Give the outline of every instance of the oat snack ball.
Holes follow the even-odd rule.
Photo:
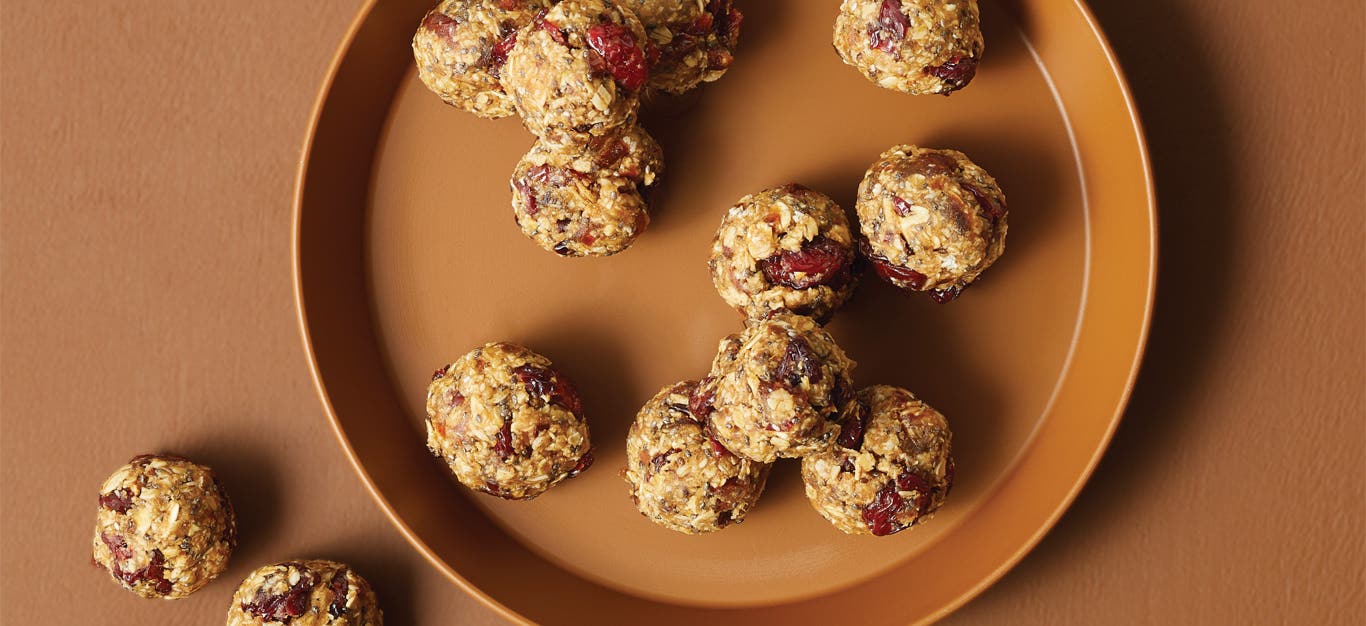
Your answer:
[[[222,573],[236,544],[236,520],[232,506],[212,470],[178,456],[145,454],[134,458],[111,475],[101,487],[93,544],[93,560],[125,588],[145,598],[179,599],[188,596]]]
[[[706,414],[717,441],[739,456],[768,464],[780,457],[799,457],[829,448],[838,433],[839,410],[852,400],[854,388],[849,375],[855,364],[814,320],[800,315],[776,313],[765,319],[751,320],[745,330],[722,341],[708,376],[699,383],[692,408],[695,415]]]
[[[424,17],[413,39],[412,45],[419,77],[426,86],[449,104],[486,118],[508,117],[515,112],[511,101],[500,84],[500,74],[509,52],[517,42],[518,30],[528,24],[538,12],[550,6],[549,0],[444,0]]]
[[[788,311],[824,321],[850,297],[857,283],[852,270],[856,258],[854,238],[843,210],[827,196],[796,184],[767,190],[744,197],[725,215],[714,239],[709,259],[713,283],[724,300],[747,317],[760,318],[773,311]]]
[[[688,535],[712,532],[742,521],[762,493],[771,465],[737,457],[713,438],[705,420],[694,416],[689,405],[697,385],[696,381],[685,381],[663,388],[641,409],[628,433],[626,479],[630,486],[631,498],[644,516],[662,526]]]
[[[704,82],[711,82],[720,78],[732,64],[743,17],[730,0],[618,0],[618,5],[636,13],[659,55],[652,69],[648,85],[650,89],[677,95],[687,92]]]
[[[557,147],[539,140],[517,166],[510,182],[514,215],[524,234],[544,249],[565,256],[609,256],[625,249],[648,227],[649,219],[646,192],[656,183],[663,170],[662,153],[656,141],[637,124],[595,138],[583,145]]]
[[[604,0],[564,0],[536,19],[519,36],[519,42],[509,53],[502,72],[503,85],[528,129],[542,140],[558,145],[581,143],[631,122],[639,104],[639,93],[648,80],[647,38],[644,29],[634,14]]]
[[[344,564],[325,560],[288,561],[262,567],[250,573],[234,594],[226,622],[227,626],[261,626],[281,624],[292,626],[382,626],[383,621],[376,597],[367,581]]]
[[[980,30],[978,4],[976,0],[843,0],[834,30],[834,47],[843,60],[881,87],[910,94],[948,94],[966,86],[974,76],[985,45]]]
[[[836,446],[806,457],[802,460],[802,474],[808,499],[816,510],[836,527],[848,534],[890,535],[930,519],[942,505],[953,484],[954,466],[951,454],[951,433],[943,415],[903,389],[889,386],[876,386],[860,390],[844,416]]]
[[[901,289],[930,292],[935,300],[942,303],[953,300],[1003,254],[1008,225],[1005,197],[994,179],[959,151],[926,149],[906,145],[889,149],[873,164],[860,185],[856,207],[863,238],[863,250],[878,275]]]
[[[507,499],[525,500],[534,498],[564,480],[578,475],[592,464],[588,426],[583,417],[580,399],[572,383],[545,357],[512,343],[490,343],[474,350],[436,372],[428,389],[427,408],[428,449],[447,462],[457,479],[470,488]]]

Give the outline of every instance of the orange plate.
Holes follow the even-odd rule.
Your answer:
[[[445,106],[416,80],[409,39],[431,0],[371,3],[355,22],[319,99],[298,180],[295,261],[300,318],[318,387],[340,440],[379,503],[413,544],[451,580],[509,618],[544,622],[661,623],[811,621],[854,623],[926,621],[944,615],[990,584],[1037,542],[1073,498],[1104,448],[1125,403],[1144,344],[1154,284],[1154,206],[1142,136],[1123,80],[1093,20],[1080,1],[1033,0],[983,6],[988,52],[974,83],[951,98],[905,96],[876,88],[837,58],[829,44],[837,2],[742,2],[747,17],[736,64],[722,80],[683,100],[655,102],[643,118],[666,150],[667,169],[650,230],[629,251],[608,259],[564,260],[529,243],[513,224],[507,178],[532,141],[516,120],[486,121]],[[947,506],[929,524],[888,538],[848,537],[831,528],[805,501],[796,462],[780,462],[763,499],[743,524],[709,536],[688,537],[654,526],[634,510],[620,476],[626,431],[638,407],[664,384],[703,375],[719,339],[741,325],[711,288],[705,258],[722,213],[743,194],[788,182],[803,182],[850,207],[863,172],[881,151],[899,142],[962,149],[997,178],[1010,199],[1011,229],[1007,253],[979,284],[948,306],[900,294],[870,276],[830,329],[857,362],[856,381],[907,386],[947,415],[955,431],[958,484]],[[521,342],[551,357],[580,387],[594,438],[598,465],[533,502],[505,502],[465,491],[424,448],[424,396],[431,371],[491,339]]]

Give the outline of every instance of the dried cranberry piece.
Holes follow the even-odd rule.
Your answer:
[[[852,450],[859,450],[863,444],[868,408],[862,401],[854,401],[849,408],[840,424],[840,433],[837,439],[839,445]]]
[[[148,566],[135,570],[123,570],[116,565],[111,573],[128,586],[132,586],[140,582],[146,581],[152,583],[152,590],[161,595],[168,595],[172,590],[172,583],[164,577],[164,556],[160,550],[153,549]],[[122,543],[122,537],[118,540]],[[123,548],[126,550],[126,543]]]
[[[951,456],[948,460],[947,467],[945,475],[944,494],[946,496],[950,493],[955,482],[956,466]]]
[[[715,23],[715,16],[711,13],[705,12],[694,20],[685,28],[685,32],[692,35],[702,36],[708,34],[712,29]]]
[[[574,467],[570,470],[566,476],[566,478],[574,478],[591,467],[595,460],[593,453],[591,450],[583,455],[577,462]]]
[[[284,593],[277,595],[268,595],[262,589],[252,601],[242,603],[241,607],[243,611],[264,621],[277,621],[288,623],[292,618],[301,616],[308,611],[308,597],[316,583],[311,572],[304,570],[299,580]],[[286,565],[300,567],[290,563]]]
[[[909,19],[901,10],[902,4],[901,0],[882,0],[877,21],[869,25],[868,32],[870,39],[870,48],[881,50],[888,53],[895,53],[900,42],[904,40],[910,23]]]
[[[794,289],[805,289],[825,284],[833,285],[847,283],[853,254],[849,248],[823,236],[818,236],[795,251],[783,251],[758,262],[759,268],[770,282]]]
[[[343,568],[334,575],[328,586],[328,590],[329,594],[332,599],[329,605],[328,610],[329,615],[333,618],[339,618],[345,614],[347,610],[348,588],[347,576],[348,570]]]
[[[99,503],[101,507],[114,511],[121,514],[126,514],[132,505],[132,494],[127,488],[121,488],[107,494],[103,494],[99,496]]]
[[[628,155],[629,147],[624,140],[619,137],[607,135],[601,135],[590,140],[587,148],[592,157],[594,164],[600,168],[607,168],[616,163]]]
[[[1007,215],[1007,208],[974,184],[964,182],[960,183],[961,187],[970,193],[988,216],[994,222]]]
[[[924,67],[924,73],[934,76],[945,82],[948,88],[946,93],[960,89],[970,82],[975,75],[978,63],[976,58],[969,56],[954,56],[947,62],[941,65]]]
[[[607,70],[620,85],[630,91],[637,91],[648,79],[648,69],[644,51],[637,42],[635,34],[624,26],[608,22],[597,24],[589,28],[586,39],[591,49],[602,57],[605,62]]]
[[[553,246],[552,251],[562,256],[576,256],[577,254],[574,250],[569,247],[567,242],[558,242]]]
[[[819,383],[823,377],[818,357],[807,341],[801,337],[795,337],[790,340],[775,373],[778,379],[792,387],[798,387],[805,381],[813,385]]]
[[[517,10],[521,8],[521,0],[498,0],[498,5],[502,10],[509,11]]]
[[[717,519],[717,526],[723,528],[731,524],[733,520],[733,512],[729,509],[718,514]]]
[[[877,275],[889,281],[900,281],[906,283],[912,290],[920,290],[927,280],[926,276],[914,270],[898,266],[879,256],[872,256],[871,262]]]
[[[900,476],[895,480],[886,484],[877,494],[872,502],[865,506],[862,512],[862,519],[875,536],[884,536],[899,532],[910,525],[899,519],[907,511],[914,510],[915,516],[912,521],[922,515],[927,506],[931,492],[927,483],[919,476],[911,473],[907,473]],[[901,492],[913,492],[917,495],[914,501],[908,502],[901,496]]]
[[[936,303],[943,304],[950,302],[958,298],[965,287],[961,285],[952,285],[947,287],[935,289],[931,291],[931,297]]]
[[[936,175],[954,175],[960,171],[960,166],[958,162],[948,155],[937,152],[926,151],[918,154],[912,158],[908,165],[911,171],[928,177]]]
[[[577,416],[582,412],[581,400],[576,390],[568,379],[551,369],[531,364],[525,364],[513,370],[514,375],[526,388],[534,406],[547,399],[552,403],[561,406]]]
[[[706,420],[714,410],[715,391],[715,382],[713,378],[707,376],[698,385],[689,399],[689,411],[697,420]]]
[[[508,54],[517,43],[518,35],[518,31],[514,30],[508,34],[497,42],[490,50],[488,58],[488,65],[491,73],[495,78],[500,77],[502,67],[506,62]]]
[[[431,380],[435,381],[441,378],[447,373],[449,366],[444,366],[436,370],[433,374]]]
[[[893,196],[893,204],[895,212],[900,216],[904,217],[912,213],[913,207],[910,203],[898,196]]]
[[[496,434],[493,449],[500,459],[505,461],[513,455],[514,451],[512,441],[511,424],[511,420],[510,416],[505,416],[502,426]]]
[[[709,452],[713,457],[722,458],[735,456],[734,454],[717,439],[713,430],[707,427],[706,434],[708,439],[706,443]]]
[[[545,18],[546,12],[543,10],[537,17],[537,26],[547,32],[553,41],[562,45],[567,45],[567,39],[564,32],[556,25]]]
[[[459,24],[455,19],[436,10],[428,12],[424,18],[420,26],[422,29],[427,30],[441,38],[453,41]]]
[[[729,0],[712,0],[708,7],[708,13],[714,16],[712,29],[722,44],[727,48],[734,48],[737,44],[741,26],[744,16],[739,10],[733,8],[733,2]]]
[[[118,534],[112,535],[102,532],[100,535],[102,541],[108,548],[115,559],[119,561],[126,560],[132,557],[132,551],[128,546],[124,537]]]

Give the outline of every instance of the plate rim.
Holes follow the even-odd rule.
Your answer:
[[[487,608],[512,623],[530,624],[534,623],[487,593],[457,572],[431,549],[394,509],[365,468],[341,424],[327,389],[313,345],[304,293],[302,262],[302,222],[308,170],[321,118],[342,65],[357,36],[380,1],[364,0],[335,48],[313,100],[296,167],[291,206],[291,280],[296,321],[314,389],[332,431],[349,462],[370,495],[401,535],[439,572]],[[994,569],[939,608],[925,615],[918,623],[934,623],[970,602],[999,580],[1033,550],[1073,504],[1107,450],[1129,404],[1150,338],[1159,263],[1158,231],[1159,217],[1147,136],[1127,78],[1108,39],[1085,0],[1068,0],[1079,13],[1114,76],[1132,130],[1143,180],[1144,204],[1148,214],[1146,290],[1139,332],[1123,389],[1102,435],[1076,480],[1039,525]],[[1070,119],[1067,132],[1072,136]]]

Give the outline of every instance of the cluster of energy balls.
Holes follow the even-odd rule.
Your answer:
[[[516,166],[510,182],[514,215],[523,233],[544,249],[566,256],[608,256],[626,249],[646,228],[650,220],[645,193],[657,182],[664,168],[661,147],[637,122],[641,98],[653,93],[682,94],[703,83],[717,80],[731,64],[743,16],[724,0],[444,0],[422,20],[412,44],[420,80],[447,103],[488,119],[518,115],[538,141]]]
[[[143,598],[178,599],[189,596],[223,573],[238,542],[235,512],[214,471],[180,456],[146,454],[137,456],[114,472],[100,489],[93,545],[93,563],[107,571],[115,582]],[[294,626],[382,626],[382,615],[375,595],[367,581],[345,564],[322,560],[304,560],[264,566],[250,573],[235,592],[226,617],[227,626],[263,626],[282,623]]]

